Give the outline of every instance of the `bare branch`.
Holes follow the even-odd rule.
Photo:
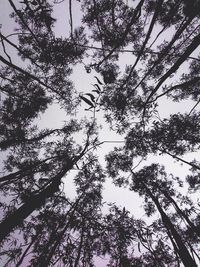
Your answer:
[[[4,41],[1,35],[1,34],[0,32],[1,41],[4,53],[6,54],[11,64],[12,62],[11,58],[6,51],[5,44],[4,46]]]
[[[72,40],[73,38],[73,23],[72,10],[72,0],[69,0],[69,9],[70,21],[71,35]]]

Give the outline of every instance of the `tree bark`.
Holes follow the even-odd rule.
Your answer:
[[[157,198],[152,194],[150,190],[145,184],[146,183],[142,183],[142,184],[146,190],[147,194],[148,194],[155,204],[161,216],[163,223],[165,226],[167,230],[169,230],[176,243],[178,249],[177,253],[178,253],[185,267],[197,267],[197,265],[191,256],[187,248],[181,238],[179,234],[174,227],[171,221],[164,211],[163,210]]]
[[[193,231],[194,232],[199,236],[200,236],[200,232],[199,231],[191,221],[187,215],[180,209],[176,202],[168,193],[161,189],[160,190],[165,196],[174,206],[176,210],[180,217],[182,217],[187,223]]]
[[[185,51],[175,63],[161,78],[156,86],[147,98],[147,99],[145,103],[147,104],[153,95],[157,92],[160,87],[165,81],[168,77],[176,71],[178,70],[178,69],[181,65],[189,56],[199,45],[200,43],[200,34],[194,38],[192,42],[187,48]]]
[[[55,176],[54,177],[49,185],[38,193],[32,196],[23,204],[16,210],[11,214],[6,217],[0,224],[0,243],[18,226],[34,211],[38,209],[42,206],[43,206],[45,202],[48,198],[53,196],[55,192],[59,190],[59,187],[61,180],[66,173],[72,168],[73,164],[73,162],[71,162],[65,166],[62,171],[61,171]]]
[[[23,177],[26,175],[33,173],[39,172],[38,170],[34,171],[34,168],[35,170],[37,166],[37,169],[43,164],[49,160],[57,158],[57,156],[53,156],[55,157],[50,157],[43,160],[40,160],[42,161],[36,163],[31,166],[31,165],[20,170],[13,173],[11,173],[7,175],[0,177],[0,183],[6,182],[7,180],[7,182],[22,178]]]

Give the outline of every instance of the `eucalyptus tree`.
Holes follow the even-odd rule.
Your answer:
[[[196,8],[199,6],[199,1],[195,1],[190,7],[187,1],[139,1],[133,4],[127,5],[122,1],[84,1],[83,9],[86,13],[83,18],[83,22],[87,24],[92,33],[92,38],[101,45],[101,49],[94,50],[93,58],[94,62],[90,66],[97,70],[103,77],[107,73],[116,78],[106,83],[102,96],[102,104],[104,105],[108,120],[111,117],[120,122],[118,128],[123,130],[126,126],[130,118],[139,117],[145,121],[152,117],[157,105],[157,98],[164,97],[170,90],[170,95],[175,94],[183,88],[188,85],[198,84],[198,67],[196,67],[196,77],[187,74],[180,77],[180,73],[176,76],[176,80],[184,78],[184,82],[180,82],[172,86],[167,86],[170,81],[175,82],[171,78],[173,74],[177,72],[184,62],[189,61],[190,66],[198,66],[199,59],[191,56],[199,45],[199,13]],[[133,53],[133,64],[127,67],[125,73],[121,75],[117,67],[120,63],[119,58],[126,53]],[[106,43],[108,33],[110,38],[119,38],[117,42]],[[114,35],[120,35],[120,37],[115,37]],[[128,15],[131,19],[126,19]],[[166,34],[168,37],[166,41]]]
[[[153,212],[151,203],[148,203],[148,198],[151,200],[160,214],[164,226],[165,226],[175,251],[179,256],[185,267],[186,266],[197,266],[197,264],[190,253],[189,249],[187,248],[187,244],[176,228],[178,228],[177,222],[172,221],[169,216],[164,209],[169,205],[169,203],[174,205],[176,211],[179,216],[183,218],[192,229],[192,230],[196,232],[196,227],[187,216],[178,206],[174,200],[167,194],[165,192],[161,187],[158,180],[156,182],[154,187],[154,179],[159,175],[165,175],[162,169],[159,170],[154,164],[150,166],[145,168],[140,171],[136,174],[134,174],[133,183],[133,190],[138,190],[139,194],[145,194],[146,198],[145,199],[149,205],[151,215],[152,210]],[[168,182],[170,186],[170,184],[167,180],[164,184],[165,189],[169,194],[169,188],[165,188]],[[167,201],[161,200],[161,193],[166,197]],[[138,180],[142,187],[137,188]],[[167,206],[164,208],[162,206],[163,204]],[[146,177],[149,178],[147,182]],[[142,174],[142,176],[139,175]]]
[[[166,154],[188,165],[194,169],[198,171],[200,170],[198,163],[193,162],[189,162],[181,158],[185,153],[190,152],[195,152],[199,150],[199,126],[198,122],[199,112],[194,112],[191,114],[186,113],[184,114],[178,113],[170,115],[169,119],[165,118],[162,120],[154,120],[150,126],[145,128],[140,123],[136,123],[134,127],[130,129],[126,137],[125,150],[129,152],[133,157],[142,156],[144,157],[151,153],[154,154]]]
[[[101,200],[102,178],[104,181],[104,176],[99,165],[97,164],[92,164],[92,168],[96,168],[96,172],[86,176],[86,172],[89,171],[88,165],[84,167],[76,177],[78,185],[77,188],[78,192],[77,199],[70,206],[68,210],[63,213],[63,219],[56,218],[56,221],[61,224],[56,229],[55,227],[46,244],[42,240],[42,249],[36,249],[36,252],[40,254],[38,257],[34,257],[32,262],[33,266],[50,266],[56,262],[60,262],[66,266],[80,266],[81,264],[84,266],[88,266],[93,264],[93,258],[95,251],[95,243],[99,236],[99,232],[102,230],[101,219],[101,206],[102,198]]]
[[[155,221],[151,224],[147,224],[144,220],[134,218],[131,213],[124,208],[119,208],[114,203],[110,203],[109,211],[103,218],[102,222],[104,226],[99,237],[96,245],[97,247],[97,255],[106,257],[109,259],[108,266],[117,266],[121,267],[130,266],[177,266],[179,259],[174,252],[163,231],[163,227],[160,223]]]
[[[199,237],[199,216],[195,214],[197,207],[191,200],[180,193],[179,188],[157,163],[134,172],[134,163],[140,156],[143,160],[154,154],[167,155],[191,167],[192,174],[186,177],[191,189],[197,190],[199,183],[199,164],[196,160],[187,162],[184,158],[185,153],[199,151],[199,114],[197,110],[199,102],[199,57],[194,54],[200,43],[199,26],[200,0],[191,1],[181,0],[142,0],[133,2],[118,0],[84,0],[80,1],[83,16],[80,27],[73,28],[73,2],[69,0],[69,12],[70,30],[65,37],[57,37],[54,28],[56,21],[53,11],[58,1],[25,0],[18,3],[8,0],[13,11],[12,16],[19,28],[10,36],[0,33],[3,54],[0,59],[3,65],[0,71],[1,82],[0,147],[6,157],[0,179],[0,189],[3,197],[1,203],[3,218],[0,224],[0,242],[6,246],[8,237],[17,240],[15,230],[22,230],[24,243],[17,241],[1,254],[9,256],[6,265],[13,263],[20,266],[28,259],[30,266],[94,266],[94,256],[110,256],[110,266],[179,266],[180,260],[186,266],[197,266],[196,262]],[[96,111],[98,106],[113,129],[125,135],[124,147],[114,149],[107,157],[107,175],[111,177],[116,185],[127,186],[144,198],[144,207],[146,215],[152,217],[159,214],[160,218],[149,225],[141,220],[136,220],[124,209],[112,206],[108,214],[102,217],[102,185],[105,179],[105,174],[95,158],[94,150],[100,143],[97,138]],[[103,79],[96,78],[95,90],[89,91],[83,96],[78,95],[70,78],[73,68],[79,63],[83,65],[89,76],[94,69]],[[38,118],[55,102],[66,113],[66,122],[59,128],[47,128],[42,130],[37,126]],[[161,100],[181,102],[186,99],[193,99],[191,110],[185,114],[177,113],[165,118],[159,117],[159,104]],[[61,191],[62,182],[66,180],[68,172],[73,169],[79,173],[74,179],[77,191],[77,197],[71,202]],[[80,101],[84,101],[89,107],[87,111],[95,111],[92,120],[75,120],[73,116],[78,110]],[[132,63],[126,66],[124,72],[121,67],[122,59],[126,52],[132,57]],[[18,55],[19,61],[15,61],[6,50],[9,45]],[[77,133],[84,136],[81,143],[75,141]],[[181,178],[177,178],[179,185],[184,182]],[[10,41],[13,35],[16,41]]]
[[[199,164],[194,160],[193,162],[187,161],[183,157],[186,153],[199,151],[199,135],[198,114],[195,110],[199,103],[199,95],[198,91],[199,83],[199,57],[192,56],[200,44],[199,25],[199,11],[195,8],[199,7],[199,1],[195,1],[190,5],[188,1],[138,1],[125,7],[123,1],[94,1],[89,3],[85,0],[87,14],[84,19],[92,33],[93,39],[101,45],[101,49],[97,49],[92,57],[94,62],[90,65],[103,76],[105,84],[101,97],[101,104],[106,114],[106,118],[113,129],[126,134],[124,148],[115,150],[108,157],[108,174],[113,177],[116,184],[123,185],[128,185],[128,175],[124,175],[124,172],[129,172],[135,159],[139,157],[146,158],[152,154],[169,155],[179,161],[191,167],[197,174],[194,178],[199,176]],[[151,199],[151,203],[145,206],[147,210],[156,207],[160,213],[164,225],[169,233],[175,252],[183,262],[185,266],[196,266],[188,244],[181,237],[183,228],[177,231],[178,221],[174,222],[166,213],[157,197],[151,191],[151,177],[142,184],[142,177],[138,182],[145,193],[141,194]],[[185,99],[191,99],[195,101],[189,113],[181,114],[173,114],[168,118],[159,118],[158,102],[165,98],[168,104],[170,100],[180,102]],[[170,194],[163,187],[161,193],[156,180],[154,188],[162,195],[165,202],[174,207],[177,213],[188,225],[194,235],[199,233],[197,227],[180,208]],[[132,65],[126,66],[125,73],[120,73],[120,56],[132,52],[134,56]],[[113,36],[119,32],[118,42],[108,43],[104,40],[107,31],[110,35],[113,30]],[[105,80],[105,75],[108,71],[113,78],[109,81]],[[130,12],[130,20],[126,20],[127,13]],[[188,66],[187,73],[182,66]],[[144,172],[144,177],[148,172],[148,167]],[[122,23],[127,23],[124,29]],[[137,37],[131,38],[137,33]],[[192,175],[188,180],[192,181]],[[181,198],[177,191],[177,197]]]
[[[19,26],[14,35],[18,37],[17,44],[12,42],[1,33],[1,40],[5,57],[0,57],[3,64],[1,71],[1,91],[3,95],[1,107],[1,149],[6,151],[6,158],[4,162],[4,174],[1,178],[1,191],[5,197],[2,201],[4,216],[1,222],[1,229],[0,238],[1,242],[14,230],[22,224],[31,213],[40,209],[50,197],[60,190],[61,179],[74,167],[78,161],[84,158],[86,153],[94,147],[96,141],[95,122],[77,121],[69,117],[75,112],[80,100],[69,77],[72,71],[72,66],[79,62],[86,49],[73,47],[75,42],[86,42],[82,29],[76,29],[72,38],[64,39],[56,37],[52,29],[55,20],[52,16],[52,6],[45,1],[38,1],[34,3],[26,1],[16,7],[14,2],[10,0],[9,3],[13,9],[13,16]],[[69,122],[59,129],[49,129],[39,130],[36,119],[55,102],[59,103],[69,118]],[[24,62],[23,67],[14,63],[7,52],[5,43],[14,48]],[[85,137],[82,144],[77,144],[73,138],[73,134],[81,130]],[[7,203],[9,197],[11,203]]]
[[[195,218],[191,219],[188,215],[186,211],[182,210],[176,200],[182,201],[181,200],[191,208],[192,203],[189,199],[182,197],[180,193],[178,193],[178,188],[175,189],[173,179],[167,176],[164,167],[160,167],[157,163],[143,168],[137,172],[133,171],[130,164],[130,156],[121,154],[119,157],[119,151],[112,152],[107,156],[108,168],[108,172],[113,178],[116,185],[121,186],[126,186],[126,181],[129,177],[126,178],[124,172],[130,172],[132,181],[131,182],[127,181],[129,184],[130,190],[136,192],[143,197],[145,203],[144,208],[147,216],[152,216],[156,210],[159,212],[165,232],[171,242],[175,252],[178,256],[185,266],[197,266],[197,264],[193,258],[193,254],[191,254],[190,250],[198,256],[196,244],[198,248],[199,236],[199,225]],[[187,236],[188,231],[195,237],[191,241],[190,245]],[[175,210],[175,214],[173,217],[173,208]],[[177,181],[182,185],[180,180]]]

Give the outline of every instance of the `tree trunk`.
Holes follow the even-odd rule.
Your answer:
[[[52,258],[55,253],[55,251],[59,245],[63,236],[67,230],[71,222],[71,220],[82,196],[80,196],[71,207],[67,213],[63,222],[59,224],[57,228],[52,232],[50,237],[43,251],[39,256],[37,260],[33,265],[33,267],[48,267],[50,262]],[[62,227],[63,225],[63,229],[62,229],[59,234],[59,228]],[[68,220],[67,219],[68,216],[70,212],[72,212],[71,213]],[[66,225],[64,225],[66,221],[67,221]]]
[[[161,216],[163,223],[167,229],[171,234],[175,241],[178,249],[177,253],[178,253],[185,267],[197,267],[196,263],[195,262],[191,256],[187,248],[181,238],[179,234],[174,227],[171,221],[164,211],[163,210],[157,198],[152,194],[150,190],[145,184],[146,183],[142,183],[142,184],[146,190],[147,193],[155,204]]]
[[[200,236],[200,233],[193,223],[191,222],[189,218],[179,207],[176,202],[168,193],[161,189],[160,190],[165,196],[174,206],[176,210],[180,217],[182,217],[187,223],[191,228],[193,231],[194,232],[199,236]]]
[[[11,182],[15,180],[23,178],[23,177],[32,173],[35,174],[33,173],[39,172],[38,169],[40,166],[41,165],[52,159],[56,159],[57,157],[58,156],[53,156],[40,161],[28,166],[23,168],[20,170],[13,173],[11,173],[7,175],[0,177],[0,184],[4,182]],[[36,169],[38,170],[33,170]]]
[[[0,224],[0,243],[5,239],[7,235],[8,235],[18,226],[34,211],[42,206],[48,198],[53,196],[55,192],[59,190],[59,187],[62,177],[72,168],[73,164],[69,163],[65,168],[54,177],[49,185],[38,193],[30,197],[27,201],[11,214],[6,217]]]
[[[158,83],[147,98],[146,102],[144,103],[148,103],[152,96],[157,92],[160,87],[165,81],[168,77],[176,71],[178,70],[178,69],[181,65],[190,55],[199,45],[200,43],[200,34],[196,35],[198,36],[195,36],[192,42],[187,48],[184,52],[178,59],[172,67],[160,78]]]
[[[74,265],[74,267],[78,267],[79,262],[81,255],[82,248],[83,244],[84,232],[85,228],[84,221],[83,224],[82,228],[80,241],[79,245],[76,259]]]
[[[32,238],[32,239],[30,243],[25,250],[21,257],[17,263],[15,267],[19,267],[22,263],[31,247],[39,237],[39,234],[38,234],[36,235]]]
[[[33,265],[33,267],[45,267],[50,265],[46,262],[48,262],[51,260],[51,258],[49,259],[49,256],[50,253],[53,249],[53,253],[57,247],[56,245],[58,240],[59,240],[58,244],[60,242],[61,236],[58,234],[59,228],[58,226],[51,234],[49,239],[45,246],[44,250],[43,251],[40,255],[37,260]]]

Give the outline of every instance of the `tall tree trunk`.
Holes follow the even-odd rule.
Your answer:
[[[113,49],[111,50],[110,51],[98,64],[98,66],[99,66],[108,59],[110,58],[110,57],[116,50],[118,48],[122,45],[130,31],[132,26],[138,18],[139,17],[141,13],[141,9],[144,3],[144,0],[140,0],[140,1],[134,10],[133,15],[129,23],[128,23],[126,28],[120,39],[119,43],[115,45]]]
[[[141,48],[134,64],[131,69],[131,71],[128,76],[128,79],[129,77],[136,66],[142,55],[144,51],[146,45],[150,37],[154,26],[155,26],[156,20],[160,11],[164,0],[158,0],[157,3],[154,14],[153,15],[148,31],[146,35],[145,39]]]
[[[42,206],[48,198],[53,196],[55,192],[59,190],[59,187],[61,180],[66,173],[72,168],[73,164],[71,161],[70,163],[65,166],[62,171],[61,171],[52,179],[51,183],[38,193],[32,196],[22,205],[16,210],[5,218],[0,224],[0,243],[5,239],[7,235],[11,232],[18,226],[34,211]]]
[[[153,30],[153,28],[156,22],[157,17],[160,11],[163,1],[164,0],[158,0],[157,3],[157,7],[156,5],[155,11],[153,16],[147,33],[145,39],[141,48],[139,52],[135,62],[133,66],[132,66],[130,71],[129,72],[128,76],[122,85],[121,88],[123,88],[126,83],[127,85],[127,83],[131,77],[132,74],[143,53],[147,43],[150,37]]]
[[[57,227],[55,231],[53,231],[50,237],[48,242],[45,246],[45,248],[38,258],[36,262],[34,263],[33,267],[48,267],[52,258],[55,253],[55,251],[61,242],[61,238],[62,239],[70,224],[72,219],[80,200],[81,200],[82,196],[82,194],[75,202],[71,207],[67,213],[64,220],[63,220],[62,224],[61,224]],[[60,226],[61,228],[63,224],[64,226],[60,232],[58,233]],[[67,218],[70,212],[71,212],[69,219],[67,220]],[[66,221],[68,222],[65,224],[67,225],[64,225]]]
[[[134,86],[133,93],[149,75],[156,66],[162,62],[162,61],[170,51],[173,45],[178,39],[180,36],[185,30],[192,21],[194,17],[191,17],[186,20],[184,20],[184,21],[176,32],[174,36],[167,46],[160,52],[158,59],[154,62],[152,66],[147,72],[138,84],[137,84],[135,88]],[[156,92],[157,90],[157,85],[156,87]],[[153,89],[152,93],[152,95],[154,91]],[[174,66],[170,69],[171,70]],[[162,82],[163,84],[163,81]],[[160,88],[160,85],[159,86]],[[149,99],[148,100],[149,102]]]
[[[83,242],[85,230],[85,224],[83,220],[83,227],[82,225],[81,235],[80,242],[78,248],[77,256],[74,264],[74,267],[78,267],[79,262],[81,255],[82,248],[83,246]]]
[[[40,166],[50,160],[55,159],[59,156],[53,156],[37,162],[25,167],[20,170],[13,173],[11,173],[7,175],[0,177],[0,185],[1,187],[1,183],[6,182],[10,183],[14,181],[22,178],[27,175],[36,173],[41,172],[37,170],[40,168]],[[34,169],[38,169],[36,170]]]
[[[39,234],[36,234],[32,239],[30,243],[26,248],[23,253],[21,257],[17,263],[15,267],[19,267],[22,263],[26,256],[28,252],[37,239],[38,239],[41,232],[40,230]]]
[[[184,52],[178,59],[174,64],[159,80],[159,81],[155,87],[147,98],[146,102],[144,103],[148,103],[149,101],[152,97],[158,90],[162,84],[166,81],[166,79],[170,77],[170,75],[177,71],[182,64],[199,45],[200,43],[200,34],[196,35],[191,43]]]
[[[4,218],[0,224],[0,243],[18,226],[34,211],[37,209],[41,208],[45,202],[48,198],[53,196],[55,192],[59,190],[59,186],[61,182],[61,180],[64,176],[73,166],[80,159],[84,156],[86,152],[89,145],[89,135],[92,128],[92,125],[89,129],[87,136],[87,140],[83,149],[79,154],[78,156],[74,156],[73,159],[68,159],[68,162],[64,165],[62,170],[56,175],[52,178],[50,183],[48,183],[45,188],[45,185],[39,192],[32,196],[20,207],[12,213]]]
[[[160,190],[165,196],[174,206],[176,210],[180,217],[182,217],[187,223],[191,228],[193,231],[194,232],[199,236],[200,236],[200,232],[191,221],[187,215],[180,209],[176,202],[168,193],[161,189]]]
[[[51,259],[51,256],[49,259],[49,255],[52,250],[54,254],[56,248],[57,248],[56,244],[61,242],[60,241],[61,237],[62,237],[61,234],[58,234],[59,227],[57,227],[51,234],[49,239],[43,251],[40,255],[36,262],[33,265],[33,267],[45,267],[50,265],[48,264]]]
[[[181,238],[179,234],[174,227],[171,221],[162,208],[159,202],[157,197],[154,196],[150,190],[146,185],[146,184],[142,182],[143,187],[145,188],[147,193],[155,204],[160,214],[164,225],[169,232],[170,230],[170,232],[176,243],[178,249],[177,253],[178,253],[185,267],[197,267],[197,265],[191,256],[187,248]]]

